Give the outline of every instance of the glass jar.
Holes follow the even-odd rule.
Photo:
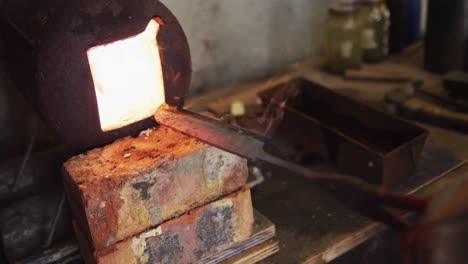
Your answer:
[[[390,14],[383,0],[363,0],[362,19],[363,19],[362,40],[363,57],[365,62],[379,62],[385,59],[388,56],[389,38]]]
[[[385,57],[387,57],[389,53],[390,29],[391,22],[390,11],[387,6],[385,1],[382,0],[380,4],[380,9],[384,18],[385,22],[384,23],[384,31],[383,48],[383,52]]]
[[[329,9],[329,15],[327,23],[326,52],[326,66],[328,70],[337,73],[343,73],[348,69],[357,69],[361,67],[362,63],[361,34],[361,29],[362,27],[360,19],[359,8],[355,1],[348,1],[344,2],[334,2]]]

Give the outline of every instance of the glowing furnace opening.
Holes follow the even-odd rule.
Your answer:
[[[157,40],[160,25],[153,19],[149,23],[145,31],[137,35],[111,43],[89,48],[87,54],[96,93],[101,128],[104,132],[120,128],[147,118],[153,115],[157,109],[165,100],[163,75]]]

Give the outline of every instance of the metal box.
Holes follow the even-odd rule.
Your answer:
[[[428,135],[428,131],[399,118],[375,109],[307,80],[300,78],[279,85],[261,93],[260,96],[266,105],[274,97],[278,103],[278,93],[284,99],[283,106],[282,119],[276,126],[265,149],[278,156],[309,166],[311,161],[321,160],[332,162],[340,171],[363,179],[369,182],[386,186],[392,186],[412,175]],[[282,89],[288,89],[287,93]],[[292,96],[286,94],[295,94]]]

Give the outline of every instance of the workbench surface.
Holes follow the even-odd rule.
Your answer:
[[[280,252],[264,261],[264,263],[320,263],[332,261],[350,250],[387,232],[385,226],[375,223],[360,216],[346,208],[326,193],[304,179],[290,175],[286,172],[276,171],[271,174],[267,174],[263,183],[253,189],[253,206],[276,224],[277,236],[280,246]],[[234,100],[240,100],[247,104],[255,103],[257,93],[285,80],[300,76],[304,77],[375,107],[382,108],[385,93],[403,85],[395,82],[357,81],[346,80],[342,77],[329,74],[322,71],[319,62],[312,60],[294,65],[270,79],[235,86],[189,101],[192,110],[202,112],[208,110],[219,114],[229,112],[230,103]],[[468,135],[457,132],[420,124],[430,131],[429,142],[445,147],[462,160],[468,156]],[[438,180],[418,191],[417,195],[437,192],[460,182],[468,179],[468,165],[461,165]],[[438,85],[441,77],[424,72],[417,66],[393,61],[370,66],[372,68],[385,68],[403,72],[424,81],[424,85]],[[383,263],[392,263],[395,259],[386,259]]]

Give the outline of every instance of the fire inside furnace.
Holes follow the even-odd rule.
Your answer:
[[[105,132],[123,127],[152,116],[165,100],[163,75],[157,40],[157,35],[159,31],[159,25],[154,18],[149,23],[145,31],[137,35],[111,43],[90,48],[87,52],[89,64],[91,69],[97,99],[101,130]]]

